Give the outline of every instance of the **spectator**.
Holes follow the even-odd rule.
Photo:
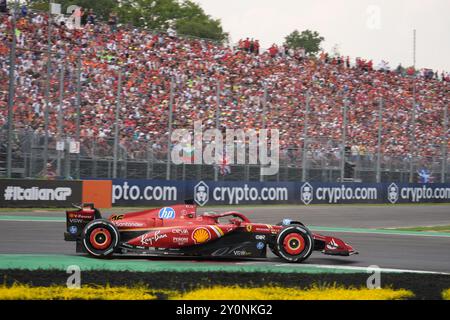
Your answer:
[[[246,38],[246,40],[244,40],[243,45],[244,49],[246,52],[250,52],[251,43],[249,39],[250,38]]]
[[[276,44],[273,44],[268,50],[270,55],[272,58],[276,57],[279,52],[278,47]]]
[[[39,175],[40,176],[45,179],[52,180],[54,180],[56,177],[56,173],[53,167],[52,163],[48,162],[50,163],[47,163],[46,167],[44,170],[43,169]]]
[[[94,9],[89,9],[86,20],[87,20],[87,24],[95,25],[96,21],[96,16],[93,10]]]
[[[359,146],[357,145],[352,145],[351,150],[351,160],[352,162],[356,162],[359,161],[359,151],[360,153]]]
[[[258,56],[260,52],[260,47],[259,40],[255,40],[254,43],[254,51],[253,51],[256,56]]]
[[[21,13],[22,17],[26,17],[28,13],[28,9],[26,5],[24,5],[26,4],[22,5],[21,9]]]
[[[118,18],[117,13],[113,12],[111,12],[109,16],[108,23],[110,27],[111,32],[114,33],[117,31]]]
[[[8,11],[7,4],[7,0],[0,0],[0,12],[3,13],[7,13]]]

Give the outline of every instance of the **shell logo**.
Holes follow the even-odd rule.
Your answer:
[[[196,244],[200,244],[210,240],[211,236],[209,230],[203,227],[201,227],[196,229],[195,229],[193,233],[192,234],[192,238]]]

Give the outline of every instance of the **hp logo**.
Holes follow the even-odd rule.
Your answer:
[[[175,217],[175,211],[173,208],[169,207],[164,207],[160,209],[158,217],[162,219],[174,219]]]

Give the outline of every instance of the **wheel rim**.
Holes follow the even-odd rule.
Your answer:
[[[93,230],[90,235],[90,242],[94,249],[101,250],[108,248],[112,241],[110,231],[104,228],[98,228],[94,230]]]
[[[301,253],[304,250],[305,246],[305,242],[302,236],[298,234],[294,233],[291,233],[284,238],[283,243],[283,247],[288,254],[293,255],[297,255]]]

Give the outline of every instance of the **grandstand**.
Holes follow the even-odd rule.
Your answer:
[[[341,170],[343,138],[344,108],[347,112],[346,136],[347,158],[356,166],[351,178],[366,181],[376,181],[378,137],[381,133],[380,160],[381,181],[394,180],[407,181],[417,169],[426,168],[435,174],[437,180],[450,178],[446,151],[450,145],[444,115],[448,106],[450,75],[426,70],[411,73],[409,69],[377,70],[360,58],[345,64],[347,57],[332,57],[325,53],[317,57],[306,57],[294,51],[263,52],[259,54],[202,39],[179,37],[173,34],[125,27],[112,28],[106,23],[85,24],[80,30],[71,30],[64,25],[53,23],[50,29],[47,13],[31,12],[17,20],[17,53],[15,81],[16,89],[14,105],[13,177],[39,177],[48,163],[54,164],[61,156],[56,149],[56,141],[66,138],[80,139],[81,148],[79,156],[66,154],[65,175],[62,165],[58,163],[58,176],[87,177],[166,178],[166,172],[169,105],[173,104],[173,128],[192,128],[194,120],[202,120],[205,127],[216,127],[216,110],[219,105],[219,123],[221,128],[271,128],[280,130],[281,172],[268,180],[293,180],[306,179],[301,169],[306,166],[308,179],[322,181],[336,181]],[[0,88],[1,162],[5,162],[10,41],[12,27],[10,14],[1,14],[0,19]],[[206,166],[171,165],[172,177],[180,179],[211,179],[215,168]],[[220,179],[259,179],[259,167],[235,166],[229,175]],[[48,149],[45,145],[46,101],[48,101]],[[122,73],[118,120],[115,115],[118,102],[119,73]],[[80,125],[77,129],[77,102],[80,110]],[[51,50],[51,62],[47,64],[47,51]],[[114,141],[118,142],[118,152],[114,154]],[[116,122],[120,135],[115,139]],[[382,114],[381,131],[379,125],[380,110]],[[50,47],[46,40],[50,31]],[[118,160],[117,173],[113,164]],[[307,99],[309,112],[306,116]]]

